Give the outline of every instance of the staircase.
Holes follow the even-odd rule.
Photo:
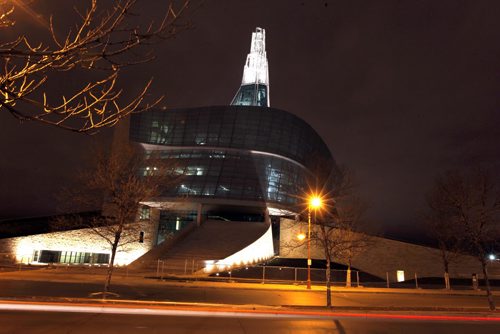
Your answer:
[[[205,266],[204,260],[218,260],[223,259],[244,248],[256,240],[266,232],[268,225],[261,222],[250,222],[230,221],[208,220],[171,245],[160,244],[130,265],[133,268],[141,271],[154,272],[164,275],[172,274],[177,275],[189,275],[194,273]]]

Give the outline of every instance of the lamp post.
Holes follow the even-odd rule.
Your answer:
[[[314,195],[310,197],[308,205],[308,225],[307,248],[308,255],[307,262],[307,289],[311,289],[311,264],[312,262],[311,257],[311,245],[310,247],[311,239],[311,208],[313,209],[317,209],[321,207],[322,203],[322,201],[320,197],[316,195]]]
[[[308,229],[307,248],[308,255],[307,262],[307,289],[311,289],[311,274],[310,270],[311,264],[311,252],[310,248],[311,226],[311,213],[310,204],[308,207]]]

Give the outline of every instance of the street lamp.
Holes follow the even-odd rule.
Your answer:
[[[313,195],[309,197],[308,210],[308,228],[307,249],[308,253],[307,266],[307,289],[311,289],[311,248],[310,244],[311,240],[311,209],[315,210],[320,208],[322,204],[322,198],[317,195]]]

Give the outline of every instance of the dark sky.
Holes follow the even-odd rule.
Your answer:
[[[125,84],[131,90],[152,75],[155,80],[151,94],[164,95],[166,107],[184,107],[229,104],[240,83],[243,65],[250,46],[251,32],[258,26],[266,29],[266,40],[270,72],[271,105],[297,115],[312,125],[327,143],[337,161],[355,170],[360,193],[369,204],[367,219],[372,229],[384,234],[412,239],[422,233],[421,216],[425,209],[424,194],[431,186],[436,174],[450,168],[468,166],[478,163],[492,164],[498,171],[500,166],[500,2],[496,1],[264,1],[205,1],[192,19],[195,28],[156,47],[156,61],[130,69]],[[36,124],[20,124],[4,111],[0,116],[0,217],[29,216],[53,213],[58,207],[53,197],[62,183],[71,184],[71,178],[83,163],[83,157],[92,141],[109,138],[112,131],[104,131],[96,139]],[[141,10],[145,20],[166,5],[144,1]]]

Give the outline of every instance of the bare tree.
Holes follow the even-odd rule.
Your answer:
[[[103,215],[86,222],[79,221],[79,225],[88,227],[98,236],[107,242],[110,247],[110,258],[107,277],[104,286],[104,296],[108,293],[114,268],[116,252],[120,248],[126,248],[130,243],[139,242],[140,232],[143,227],[137,221],[140,203],[159,195],[163,189],[177,186],[181,176],[177,173],[173,160],[162,160],[155,154],[146,154],[136,147],[128,145],[123,145],[115,148],[108,156],[102,149],[96,153],[96,161],[95,168],[83,172],[80,177],[82,188],[65,191],[69,195],[68,202],[81,208],[88,208],[103,207]],[[76,222],[58,221],[58,224],[72,224]]]
[[[433,192],[439,204],[439,209],[454,226],[454,230],[458,237],[460,248],[463,252],[475,256],[480,262],[486,287],[486,293],[490,309],[495,310],[495,305],[492,294],[488,274],[488,252],[500,239],[500,189],[491,172],[481,168],[477,168],[468,172],[450,171],[437,178]]]
[[[93,132],[103,127],[113,126],[122,118],[133,112],[143,111],[157,104],[162,98],[148,98],[147,93],[152,83],[152,79],[145,83],[136,95],[128,98],[124,94],[119,82],[122,72],[130,65],[150,61],[153,57],[150,45],[158,40],[169,39],[190,26],[186,18],[190,0],[184,0],[177,6],[170,2],[165,15],[157,22],[149,22],[145,25],[138,22],[136,10],[138,6],[136,0],[122,0],[106,2],[95,0],[89,0],[86,7],[75,1],[75,10],[78,20],[74,27],[56,27],[56,20],[61,21],[61,17],[50,18],[47,24],[49,35],[45,43],[41,43],[34,38],[32,30],[25,33],[20,31],[18,36],[9,41],[0,41],[1,70],[0,75],[0,109],[4,109],[20,120],[31,120],[78,132]],[[29,11],[35,20],[37,16],[27,5],[20,1],[0,0],[0,30],[5,32],[17,26],[14,16],[17,10]],[[74,90],[64,89],[62,93],[48,94],[49,84],[61,80],[61,76],[69,73],[73,79],[79,79],[79,87]],[[60,34],[61,29],[66,31]]]
[[[372,237],[360,231],[360,226],[361,218],[364,212],[364,207],[358,199],[353,199],[351,203],[346,203],[347,209],[350,212],[344,212],[340,214],[338,226],[340,236],[338,238],[337,243],[338,245],[336,254],[336,258],[341,259],[347,264],[346,279],[346,287],[351,287],[351,283],[352,277],[351,272],[353,259],[365,252],[367,248],[373,245],[375,241]],[[340,210],[346,210],[346,208],[340,208]]]
[[[425,217],[426,226],[429,236],[433,238],[437,243],[443,265],[444,273],[445,288],[449,290],[451,287],[449,273],[449,267],[458,257],[460,253],[460,237],[457,229],[458,225],[454,223],[452,211],[446,202],[448,197],[442,195],[442,188],[439,186],[435,186],[430,193],[427,194],[427,201],[430,211]]]
[[[358,231],[362,215],[364,211],[364,206],[359,198],[355,196],[351,172],[344,168],[336,168],[328,174],[317,173],[321,178],[321,193],[325,203],[324,208],[316,219],[314,228],[315,232],[311,237],[314,243],[322,248],[326,262],[326,273],[327,301],[326,306],[330,308],[332,304],[331,295],[331,264],[335,259],[344,260],[348,263],[348,269],[346,281],[350,281],[350,276],[351,262],[353,258],[362,252],[368,247],[370,238]]]

